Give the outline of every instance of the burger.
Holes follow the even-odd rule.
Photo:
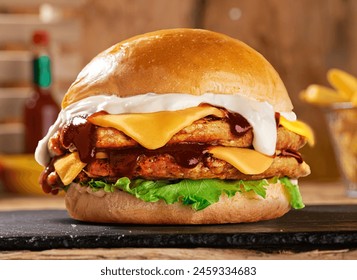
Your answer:
[[[69,215],[76,220],[93,222],[151,224],[212,224],[253,222],[281,217],[292,208],[298,209],[304,207],[297,183],[297,179],[310,173],[309,167],[303,160],[298,150],[308,142],[313,143],[313,136],[310,127],[297,119],[286,89],[278,74],[263,56],[242,42],[222,34],[200,29],[170,29],[143,34],[121,42],[98,54],[79,74],[64,96],[61,111],[45,137],[40,141],[35,153],[36,160],[45,167],[40,179],[44,192],[56,194],[61,190],[65,191],[65,202]]]

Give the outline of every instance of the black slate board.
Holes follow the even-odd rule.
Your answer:
[[[200,247],[223,248],[240,248],[264,251],[274,251],[287,250],[296,251],[357,248],[357,205],[326,205],[322,206],[309,206],[299,211],[293,210],[281,218],[275,220],[243,224],[217,225],[179,226],[126,225],[98,224],[79,222],[68,217],[66,211],[58,210],[34,211],[18,211],[0,212],[0,250],[41,250],[57,248],[107,248],[138,247],[155,248],[159,247],[174,248],[189,248]]]

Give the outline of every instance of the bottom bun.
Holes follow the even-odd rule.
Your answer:
[[[145,202],[127,193],[118,190],[113,193],[107,193],[102,190],[93,193],[90,188],[73,183],[68,190],[65,197],[65,201],[68,212],[71,217],[77,220],[90,222],[111,223],[144,224],[217,224],[232,223],[253,222],[277,218],[283,215],[289,211],[290,207],[287,194],[284,188],[280,183],[272,184],[267,187],[266,198],[264,199],[252,192],[242,194],[238,193],[233,197],[229,198],[223,194],[218,202],[200,211],[195,211],[191,207],[176,203],[169,205],[162,201],[154,202]]]

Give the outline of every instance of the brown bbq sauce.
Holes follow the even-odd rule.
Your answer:
[[[51,184],[49,182],[48,178],[51,173],[55,171],[54,165],[55,159],[56,158],[52,158],[52,159],[48,165],[43,171],[40,176],[39,180],[39,184],[40,184],[42,188],[45,193],[57,194],[60,191],[58,190],[62,188],[65,187],[57,175],[56,177],[56,181]]]
[[[185,168],[192,168],[196,167],[198,163],[202,161],[204,155],[207,151],[207,145],[198,144],[190,143],[185,143],[183,144],[174,144],[165,146],[161,148],[155,150],[151,150],[141,147],[136,147],[124,149],[113,149],[109,151],[109,162],[110,166],[114,169],[117,176],[123,176],[132,177],[135,172],[135,169],[137,165],[137,161],[140,156],[146,156],[153,157],[165,154],[172,156],[177,164]]]
[[[73,145],[77,150],[81,161],[85,163],[89,163],[93,159],[95,155],[95,145],[96,141],[95,137],[95,126],[86,119],[86,116],[75,116],[71,121],[62,128],[62,142],[64,146],[68,148]]]
[[[88,121],[86,116],[75,116],[62,128],[61,135],[61,140],[64,147],[68,148],[74,146],[78,152],[81,161],[85,163],[89,163],[94,158],[95,154],[95,145],[96,141],[95,136],[95,126]],[[54,164],[55,160],[59,157],[54,157],[43,172],[40,177],[40,183],[45,193],[50,193],[54,194],[58,193],[58,188],[63,188],[64,186],[57,174],[56,182],[49,184],[49,177],[52,172],[55,171]],[[96,114],[103,114],[103,112],[100,112]]]
[[[280,113],[279,112],[275,112],[275,116],[276,126],[278,128],[280,124]]]
[[[280,156],[285,157],[292,157],[296,159],[299,164],[303,163],[303,158],[302,160],[301,154],[296,151],[290,150],[291,149],[287,149],[285,150],[281,150],[281,152]]]
[[[245,135],[252,127],[246,119],[241,115],[240,114],[227,111],[226,110],[226,114],[227,120],[230,126],[230,130],[232,134],[238,137],[241,137]]]
[[[215,107],[223,111],[225,115],[225,117],[230,127],[230,130],[232,134],[238,137],[241,137],[245,135],[252,127],[249,123],[243,116],[238,113],[232,112],[222,107],[216,106],[213,107]],[[218,118],[212,115],[208,116],[204,118],[216,120],[220,118]],[[198,106],[213,106],[208,103],[203,103]]]

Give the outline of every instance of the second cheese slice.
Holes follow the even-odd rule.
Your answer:
[[[282,116],[280,116],[280,124],[287,129],[295,133],[303,136],[306,137],[309,144],[309,145],[313,146],[314,144],[314,134],[312,130],[308,125],[301,121],[290,121],[285,118]]]
[[[218,146],[209,148],[209,152],[216,158],[221,159],[229,163],[236,168],[242,173],[251,175],[263,173],[265,171],[270,167],[273,162],[273,157],[268,156],[260,153],[254,150],[249,149],[245,148],[227,147]]]
[[[102,115],[94,116],[89,118],[90,122],[101,127],[111,127],[121,131],[147,149],[157,149],[164,146],[176,133],[193,123],[193,122],[209,115],[214,115],[218,117],[224,117],[223,111],[211,106],[200,106],[182,110],[174,111],[166,111],[151,113],[109,115]]]
[[[86,165],[86,164],[80,161],[79,156],[77,152],[76,152],[69,154],[57,160],[54,164],[55,169],[60,178],[64,185],[67,185],[71,183],[77,176]]]

